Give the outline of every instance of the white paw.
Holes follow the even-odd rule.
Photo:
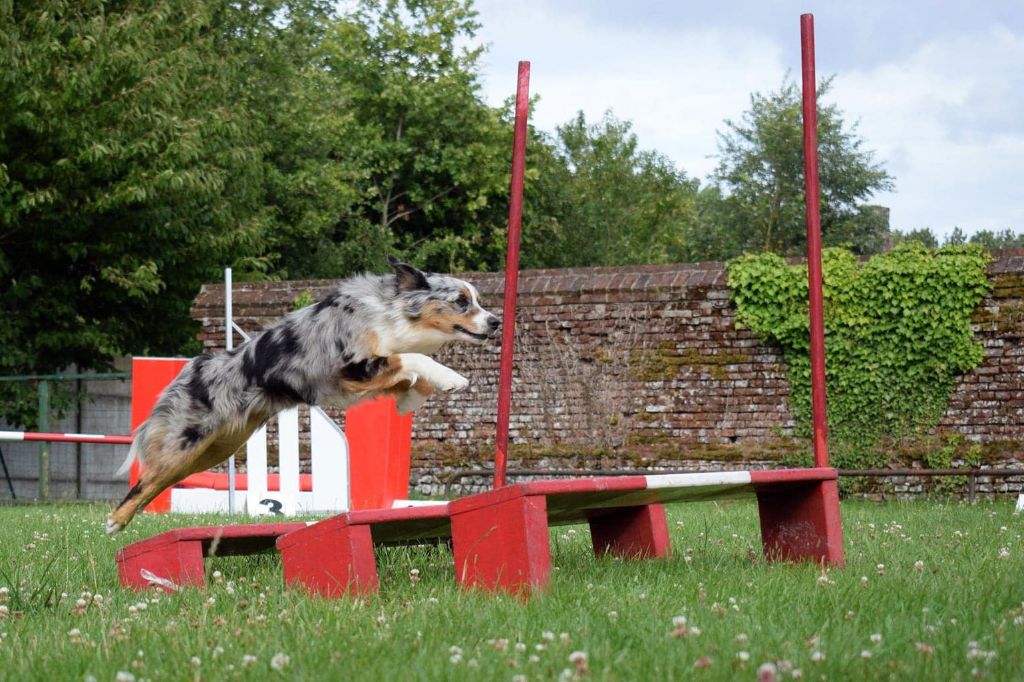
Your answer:
[[[120,523],[114,522],[112,518],[108,517],[105,528],[107,535],[113,535],[120,531],[123,527]]]
[[[441,365],[437,372],[430,377],[430,383],[437,389],[444,392],[457,392],[466,388],[469,384],[469,380],[455,371]]]

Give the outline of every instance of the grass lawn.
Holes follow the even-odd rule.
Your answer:
[[[379,552],[381,591],[375,598],[326,601],[283,589],[277,556],[219,558],[208,563],[211,587],[172,594],[127,592],[119,589],[113,554],[120,546],[176,526],[219,522],[219,518],[145,515],[113,540],[101,532],[108,506],[0,506],[0,680],[185,680],[216,679],[493,680],[596,679],[600,680],[759,679],[821,679],[1024,680],[1024,517],[1012,515],[1012,500],[975,506],[930,502],[880,505],[850,501],[842,504],[848,567],[824,573],[814,565],[766,565],[760,557],[756,507],[752,501],[679,505],[668,508],[674,555],[670,561],[594,560],[585,526],[553,529],[553,583],[550,591],[527,600],[461,591],[454,586],[451,552],[445,547],[388,548]]]

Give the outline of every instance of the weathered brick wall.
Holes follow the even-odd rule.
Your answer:
[[[664,466],[691,460],[762,463],[806,448],[806,444],[792,438],[793,419],[787,405],[788,389],[781,351],[736,328],[722,264],[720,263],[521,272],[511,433],[513,466],[544,466],[557,462],[589,467]],[[1024,425],[1024,249],[1000,253],[989,268],[995,289],[975,313],[976,330],[986,350],[984,364],[960,380],[941,428],[958,432],[1001,457],[1022,458]],[[492,458],[499,348],[462,345],[444,350],[437,358],[471,378],[467,392],[433,398],[415,417],[413,466],[423,472],[484,464]],[[235,285],[234,306],[236,320],[243,328],[257,330],[292,308],[295,298],[307,290],[318,300],[332,287],[330,280]],[[192,313],[202,324],[201,340],[209,350],[223,345],[223,286],[209,284],[198,295]],[[495,274],[469,274],[490,310],[499,311],[504,278]]]

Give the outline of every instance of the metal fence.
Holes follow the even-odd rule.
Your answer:
[[[83,389],[83,382],[104,381],[130,381],[131,372],[107,372],[102,374],[75,373],[19,375],[0,377],[0,382],[35,383],[38,408],[38,431],[45,433],[55,430],[56,421],[51,402],[53,384],[76,381],[79,395],[88,395]],[[51,457],[54,445],[51,440],[41,440],[35,446],[38,463],[37,500],[49,500],[51,496]],[[89,473],[84,465],[83,443],[68,445],[69,452],[61,454],[69,455],[74,462],[74,498],[81,498]],[[111,408],[108,415],[101,414],[104,409],[93,407],[89,413],[94,424],[115,424],[124,420],[127,413],[121,408]],[[18,499],[4,450],[9,454],[16,446],[0,441],[0,462],[11,499]],[[78,423],[71,428],[76,431],[82,431],[83,404],[80,398],[74,412]],[[118,460],[115,453],[113,460]]]

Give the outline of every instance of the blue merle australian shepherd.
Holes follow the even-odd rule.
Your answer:
[[[429,274],[389,257],[394,275],[360,275],[342,281],[333,292],[317,304],[292,312],[237,349],[196,356],[164,391],[147,421],[138,428],[124,471],[137,456],[144,464],[141,478],[107,519],[108,534],[122,530],[155,496],[187,476],[219,465],[243,445],[253,431],[282,409],[301,404],[329,404],[342,407],[383,395],[396,396],[399,410],[405,413],[419,408],[434,390],[453,392],[467,387],[467,378],[426,356],[452,341],[485,342],[496,335],[501,322],[481,307],[473,285],[447,275]]]

